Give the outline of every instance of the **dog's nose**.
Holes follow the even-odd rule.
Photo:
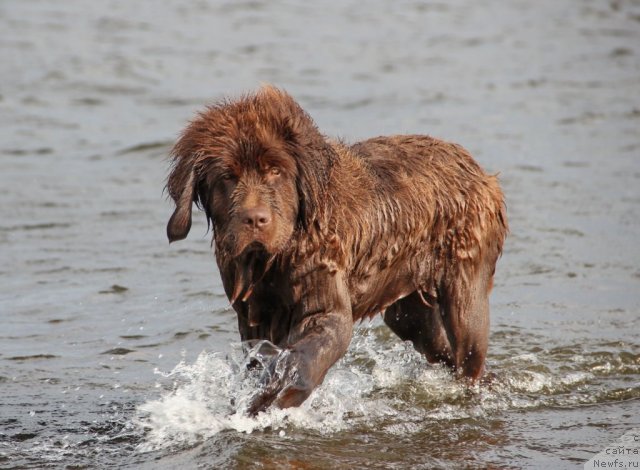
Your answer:
[[[241,217],[243,224],[247,225],[252,228],[261,229],[269,225],[271,221],[271,217],[267,208],[259,206],[244,211]]]

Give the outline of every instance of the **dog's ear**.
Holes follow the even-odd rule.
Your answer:
[[[299,108],[299,114],[289,121],[289,126],[284,135],[287,141],[290,153],[294,156],[296,162],[298,177],[296,182],[299,201],[299,221],[304,229],[308,228],[320,215],[327,197],[328,183],[331,170],[337,157],[335,150],[319,131],[309,116]]]
[[[180,161],[174,168],[169,177],[167,185],[168,190],[176,205],[176,209],[170,218],[167,225],[167,235],[170,243],[176,241],[186,238],[190,230],[192,221],[192,206],[194,201],[195,187],[195,169],[185,161]]]

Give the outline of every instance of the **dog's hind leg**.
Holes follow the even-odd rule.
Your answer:
[[[420,292],[416,291],[409,295],[399,300],[386,309],[383,315],[384,322],[404,341],[411,341],[417,351],[425,355],[428,361],[432,363],[443,363],[451,368],[455,368],[455,359],[441,314],[440,305],[435,301],[428,303]]]
[[[458,276],[453,284],[443,287],[439,293],[439,301],[443,312],[442,320],[453,351],[454,367],[461,375],[475,381],[483,374],[488,345],[489,329],[489,295],[493,282],[494,265],[486,265],[479,268],[468,276]]]

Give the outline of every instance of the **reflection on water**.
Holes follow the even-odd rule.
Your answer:
[[[640,6],[637,2],[557,1],[362,2],[183,2],[179,0],[95,3],[29,1],[0,3],[0,62],[3,66],[0,111],[0,467],[75,467],[344,468],[577,467],[640,423],[640,165],[639,103],[633,101],[640,91]],[[347,356],[328,374],[322,386],[299,409],[266,412],[251,420],[240,412],[260,381],[242,367],[247,358],[238,344],[236,316],[230,309],[216,270],[205,222],[197,217],[189,239],[168,247],[163,229],[172,209],[163,194],[168,151],[178,132],[198,108],[219,97],[256,88],[263,81],[289,89],[316,120],[323,132],[351,141],[379,134],[424,133],[463,143],[490,172],[498,172],[505,189],[512,232],[499,263],[493,297],[488,383],[469,389],[398,341],[378,320],[359,326]]]

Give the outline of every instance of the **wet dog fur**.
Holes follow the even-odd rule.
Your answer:
[[[170,242],[185,238],[190,230],[193,203],[203,210],[213,231],[213,244],[224,288],[236,313],[242,341],[267,339],[283,349],[272,377],[255,396],[247,412],[254,414],[270,406],[285,407],[300,405],[322,380],[330,367],[344,355],[350,343],[354,322],[381,313],[386,324],[403,340],[408,340],[431,362],[442,362],[461,376],[476,381],[483,372],[489,335],[489,299],[495,268],[508,229],[503,195],[496,177],[486,174],[463,147],[420,134],[372,138],[352,145],[328,139],[320,133],[310,116],[285,92],[267,85],[253,94],[208,106],[186,127],[172,151],[173,159],[166,189],[177,206],[166,227]]]

